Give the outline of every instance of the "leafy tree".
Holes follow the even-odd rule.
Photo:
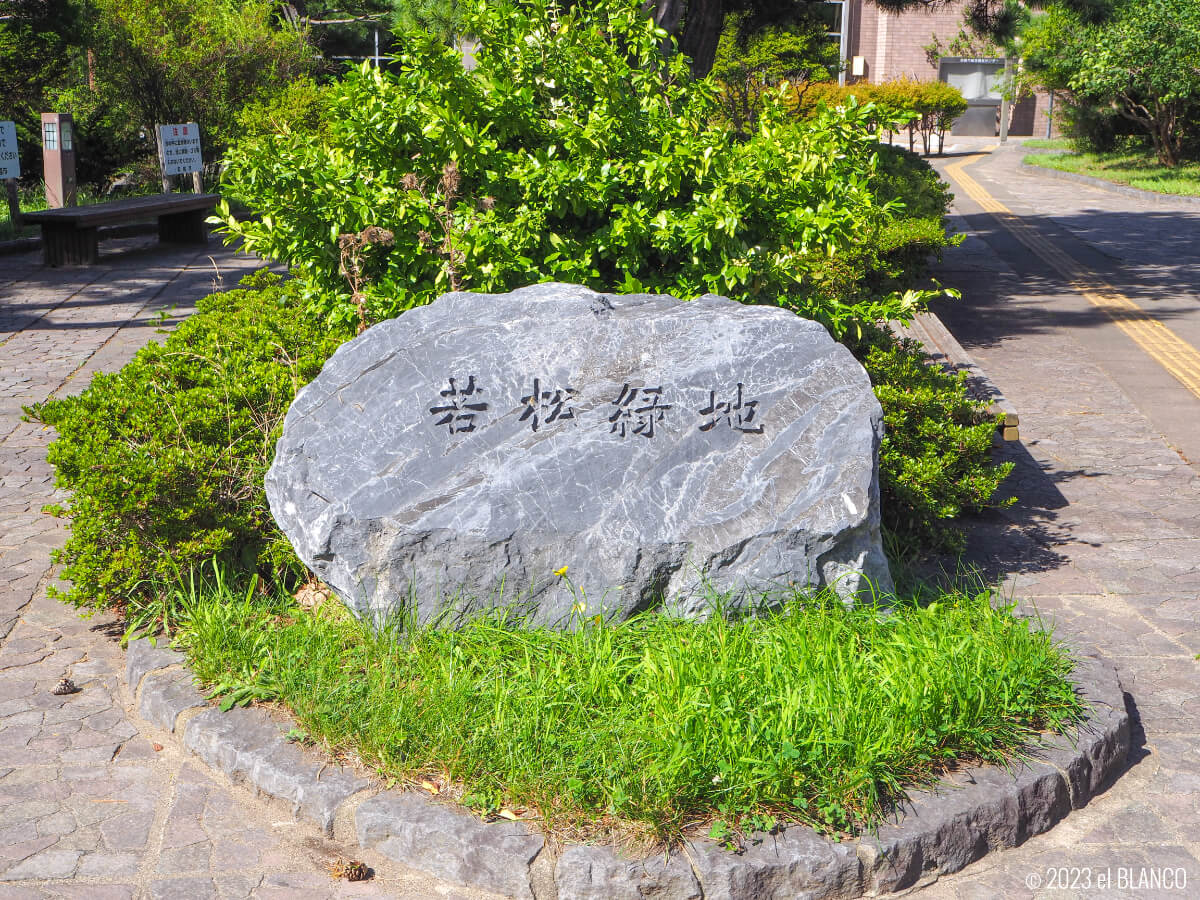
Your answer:
[[[771,26],[755,31],[749,31],[750,16],[744,13],[728,18],[711,74],[720,87],[723,107],[732,127],[743,136],[756,127],[766,94],[784,82],[803,83],[817,82],[829,79],[839,69],[838,48],[826,38],[825,26],[819,18],[810,15],[795,25],[785,27]]]
[[[448,45],[452,44],[456,38],[462,37],[462,24],[467,5],[459,0],[395,0],[393,7],[393,20],[399,31],[405,32],[424,31],[433,35]]]
[[[24,169],[29,170],[40,145],[40,112],[50,109],[47,98],[67,81],[77,54],[79,12],[71,0],[0,0],[0,98],[4,99],[0,111],[0,118],[13,120],[16,124]]]
[[[46,108],[71,114],[75,125],[76,172],[78,182],[100,193],[110,184],[114,174],[120,172],[136,173],[136,179],[152,183],[158,181],[154,134],[149,129],[141,127],[125,100],[104,84],[97,83],[94,88],[88,85],[85,58],[76,62],[70,86],[48,91]]]
[[[248,101],[262,97],[316,67],[317,59],[303,29],[276,20],[272,0],[215,0],[196,4],[186,0],[93,0],[90,44],[95,50],[98,77],[108,89],[126,100],[145,129],[162,122],[195,121],[204,129],[206,153],[215,157],[234,136],[236,112]]]
[[[1090,28],[1080,56],[1078,69],[1070,78],[1070,87],[1095,101],[1116,100],[1118,113],[1147,131],[1161,164],[1174,167],[1180,163],[1183,132],[1181,126],[1189,109],[1200,105],[1200,5],[1193,0],[1128,0],[1119,7],[1111,22]]]
[[[1021,58],[1023,77],[1043,88],[1060,92],[1070,92],[1070,80],[1077,71],[1087,28],[1076,13],[1063,5],[1053,5],[1033,15],[1026,15],[1014,42]]]
[[[957,34],[946,42],[942,41],[936,33],[931,34],[931,42],[921,47],[925,51],[926,59],[932,69],[937,70],[940,59],[947,56],[970,57],[1001,57],[1004,51],[988,36],[979,34],[972,29],[969,21],[964,19]]]
[[[1019,30],[1017,41],[1030,81],[1062,93],[1071,106],[1076,139],[1095,144],[1114,129],[1103,122],[1119,116],[1148,137],[1161,163],[1172,167],[1180,162],[1186,137],[1184,123],[1200,106],[1200,6],[1192,0],[1122,0],[1107,19],[1089,22],[1078,10],[1059,2],[1032,16]]]
[[[392,6],[390,0],[292,0],[282,6],[281,20],[307,30],[309,39],[325,59],[325,69],[332,71],[351,65],[375,55],[378,36],[378,51],[382,59],[393,52],[391,28]]]

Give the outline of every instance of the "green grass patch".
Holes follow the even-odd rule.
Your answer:
[[[37,225],[25,225],[20,228],[16,228],[13,223],[6,194],[0,194],[0,241],[11,240],[24,237],[35,236],[41,231]],[[44,210],[47,206],[43,187],[39,185],[35,188],[18,188],[18,194],[19,206],[22,213]]]
[[[175,631],[198,676],[229,702],[279,701],[292,709],[304,734],[402,781],[434,780],[481,814],[524,807],[558,833],[670,841],[698,829],[722,836],[798,820],[834,832],[851,832],[877,821],[900,791],[966,761],[1004,762],[1043,730],[1060,730],[1081,715],[1081,705],[1067,677],[1073,664],[1045,631],[1006,608],[994,608],[988,593],[956,593],[925,607],[902,601],[888,613],[870,605],[848,609],[832,596],[794,597],[757,619],[693,621],[649,614],[619,625],[588,619],[573,631],[525,630],[503,612],[453,631],[404,626],[376,635],[332,600],[308,612],[283,590],[237,592],[220,575],[179,590],[169,603],[181,611]]]
[[[1024,160],[1027,164],[1090,176],[1148,191],[1173,195],[1200,196],[1200,162],[1189,162],[1173,168],[1161,165],[1153,154],[1147,151],[1120,150],[1115,152],[1101,153],[1086,152],[1040,153],[1027,155]]]
[[[1027,150],[1050,151],[1069,151],[1073,149],[1073,139],[1060,137],[1051,139],[1038,139],[1032,138],[1024,140],[1021,144],[1022,148]]]

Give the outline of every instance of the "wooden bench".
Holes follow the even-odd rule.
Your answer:
[[[67,207],[30,213],[23,215],[24,222],[39,224],[41,228],[44,263],[48,266],[75,265],[91,265],[98,261],[98,229],[102,226],[157,220],[160,241],[175,243],[207,243],[205,220],[219,198],[216,194],[165,193],[110,201],[87,206]]]

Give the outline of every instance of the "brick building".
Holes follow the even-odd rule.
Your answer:
[[[926,48],[936,36],[943,47],[950,44],[964,26],[964,3],[960,0],[931,9],[914,9],[898,14],[883,11],[867,0],[827,0],[832,37],[838,40],[847,69],[847,81],[863,80],[878,83],[906,76],[916,80],[939,80],[939,66],[929,60]],[[1013,105],[1009,131],[1010,135],[1046,135],[1049,96],[1040,92]],[[971,86],[980,84],[980,78],[973,78],[970,64],[942,66],[942,79],[958,84],[970,100]],[[998,100],[998,92],[990,94]]]

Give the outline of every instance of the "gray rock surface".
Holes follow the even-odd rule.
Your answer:
[[[572,845],[565,848],[556,864],[555,881],[560,900],[642,900],[649,897],[658,900],[698,900],[705,896],[686,856],[678,850],[670,855],[660,854],[643,859],[632,860],[621,857],[608,847]]]
[[[204,695],[196,688],[193,676],[189,671],[155,674],[148,676],[143,684],[139,706],[139,714],[148,721],[172,733],[179,715],[187,709],[204,706],[206,702]]]
[[[858,853],[866,868],[866,886],[870,894],[896,892],[912,887],[926,873],[946,874],[958,871],[991,851],[1017,846],[1031,836],[1046,831],[1071,811],[1071,799],[1067,782],[1057,769],[1047,764],[1014,762],[1011,774],[997,768],[970,769],[945,779],[936,789],[911,792],[898,824],[887,824],[859,839]]]
[[[303,816],[330,833],[338,809],[351,796],[370,787],[368,782],[314,757],[310,757],[284,738],[280,726],[261,709],[231,709],[225,713],[213,707],[193,718],[184,729],[184,746],[199,756],[204,762],[235,780],[244,780],[263,793],[289,804],[294,815]]]
[[[376,850],[391,859],[451,881],[498,892],[510,897],[533,899],[530,867],[544,847],[545,840],[520,822],[483,823],[475,817],[413,794],[388,791],[363,802],[355,812],[355,826],[360,847]]]
[[[748,306],[711,295],[686,304],[668,296],[604,296],[577,286],[547,284],[502,295],[452,294],[372,328],[339,349],[290,407],[266,484],[272,513],[301,556],[359,614],[377,621],[404,608],[426,620],[450,610],[464,614],[495,605],[519,605],[537,623],[563,626],[576,610],[620,619],[663,603],[686,616],[706,613],[713,591],[734,594],[736,603],[795,585],[833,585],[844,597],[892,586],[879,538],[877,452],[882,429],[880,408],[861,365],[819,325],[777,308]]]
[[[148,672],[184,663],[187,658],[181,653],[167,648],[165,641],[159,640],[156,645],[146,638],[131,640],[128,646],[126,661],[126,681],[132,691],[136,692],[142,679]]]
[[[757,900],[825,900],[829,898],[856,897],[860,895],[862,866],[851,842],[836,843],[818,835],[809,828],[795,826],[776,834],[760,834],[741,854],[730,853],[707,839],[688,844],[688,854],[702,885],[705,900],[736,900],[753,897]]]

